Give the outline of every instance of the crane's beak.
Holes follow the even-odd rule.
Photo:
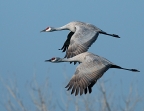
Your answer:
[[[47,30],[43,29],[45,30],[43,30],[39,32],[45,32]]]
[[[44,61],[46,62],[51,62],[51,59],[47,60]]]

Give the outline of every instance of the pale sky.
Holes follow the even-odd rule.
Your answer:
[[[104,1],[105,0],[98,1],[94,0],[88,1],[68,0],[70,1],[62,0],[64,1],[49,0],[45,0],[41,1],[37,0],[33,1],[17,1],[8,1],[0,0],[0,36],[1,34],[0,41],[0,76],[5,80],[10,79],[14,80],[16,78],[19,90],[22,95],[24,99],[26,104],[30,104],[26,92],[26,87],[27,81],[31,81],[35,72],[36,76],[39,83],[42,84],[46,77],[48,77],[54,97],[57,97],[57,100],[60,101],[60,94],[64,95],[66,89],[64,88],[67,83],[64,76],[64,72],[71,78],[75,71],[77,65],[73,65],[68,63],[58,63],[60,64],[45,63],[44,61],[54,56],[60,57],[64,57],[65,53],[60,53],[62,52],[57,49],[61,48],[66,38],[69,31],[60,31],[48,33],[41,33],[39,32],[48,26],[57,27],[62,26],[72,21],[80,21],[87,22],[93,24],[106,32],[111,33],[117,34],[122,38],[118,39],[104,35],[100,35],[95,43],[89,48],[89,52],[91,52],[106,58],[112,62],[123,67],[130,68],[135,68],[141,71],[140,73],[135,73],[127,71],[115,69],[111,69],[106,72],[102,78],[109,81],[114,89],[115,96],[119,96],[121,92],[121,87],[123,87],[123,93],[128,95],[129,88],[132,82],[134,83],[139,94],[143,96],[144,92],[143,82],[144,76],[143,71],[144,73],[144,58],[144,44],[143,46],[144,38],[144,7],[144,1],[142,0],[137,1],[131,0],[122,1],[118,0],[114,0]],[[0,84],[1,99],[0,102],[3,102],[6,96],[6,91],[2,84]],[[144,108],[142,105],[144,105],[144,100],[137,108],[138,109]],[[6,111],[2,105],[0,105],[0,111]],[[96,84],[93,88],[94,91],[98,89]],[[94,92],[90,95],[94,97]],[[75,97],[74,95],[71,96]]]

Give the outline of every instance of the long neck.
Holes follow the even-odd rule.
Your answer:
[[[82,61],[75,59],[77,58],[72,57],[74,58],[62,58],[57,61],[61,62],[80,62]]]
[[[56,31],[65,30],[70,30],[68,26],[66,25],[64,25],[64,26],[52,29],[54,30],[52,31]]]

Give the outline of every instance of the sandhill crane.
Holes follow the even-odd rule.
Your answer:
[[[65,56],[66,58],[70,58],[79,54],[87,51],[90,46],[95,42],[99,34],[103,34],[118,38],[121,38],[118,35],[114,34],[109,34],[103,31],[95,26],[91,24],[77,21],[73,22],[71,22],[61,27],[57,28],[52,27],[48,27],[40,32],[49,32],[63,30],[70,30],[70,32],[67,37],[67,39],[64,44],[62,48],[59,50],[63,50],[64,53],[66,50],[66,54]]]
[[[49,60],[46,60],[46,62],[58,63],[61,62],[80,62],[80,63],[77,67],[75,73],[72,77],[70,81],[66,87],[68,91],[69,90],[72,89],[71,94],[75,93],[75,96],[79,94],[79,91],[81,96],[84,92],[86,94],[88,89],[89,93],[93,92],[92,91],[92,88],[93,86],[102,75],[110,68],[115,68],[122,69],[135,72],[140,72],[136,69],[131,69],[123,68],[119,66],[114,64],[106,59],[97,55],[87,52],[85,52],[71,58],[64,58],[54,57]]]

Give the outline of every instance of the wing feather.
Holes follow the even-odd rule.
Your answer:
[[[70,43],[70,40],[72,36],[74,33],[75,32],[69,32],[69,33],[66,40],[63,45],[61,49],[58,49],[63,51],[61,52],[65,52],[67,50]]]
[[[80,95],[84,94],[83,93],[83,89],[84,85],[83,87],[83,81],[81,81],[83,80],[79,81],[80,89]]]
[[[66,87],[67,89],[68,87],[68,90],[72,89],[71,94],[75,93],[75,95],[78,95],[79,91],[81,96],[82,95],[84,91],[85,94],[89,91],[90,94],[92,92],[92,88],[93,86],[100,77],[109,69],[112,64],[112,63],[103,58],[101,58],[98,56],[93,59],[87,61],[86,59],[85,62],[83,62],[79,65],[78,66],[76,69],[75,75],[72,78]]]
[[[79,25],[78,27],[76,24],[75,28],[76,26],[76,30],[74,34],[69,34],[71,35],[70,42],[70,43],[66,52],[66,53],[65,57],[68,58],[75,56],[81,53],[86,52],[91,45],[95,42],[99,34],[98,32],[97,32],[92,28],[88,25],[82,26],[84,25]]]
[[[79,87],[77,87],[76,90],[75,96],[78,95],[79,91]]]

